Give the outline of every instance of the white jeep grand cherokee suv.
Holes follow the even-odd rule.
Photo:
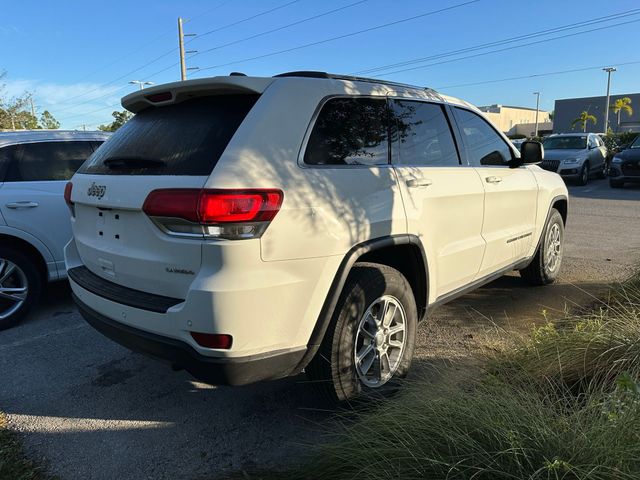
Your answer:
[[[568,195],[561,177],[529,163],[542,161],[541,144],[525,142],[522,155],[471,105],[424,88],[314,72],[294,72],[270,78],[235,76],[193,80],[153,87],[124,97],[122,105],[136,115],[89,159],[73,178],[66,197],[73,214],[74,238],[66,248],[66,263],[75,299],[84,318],[103,334],[132,349],[163,359],[207,382],[234,385],[298,374],[303,370],[338,401],[381,387],[406,374],[413,354],[417,325],[434,307],[517,268],[533,284],[552,283],[560,270]]]

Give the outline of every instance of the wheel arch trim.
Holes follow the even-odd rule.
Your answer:
[[[44,265],[49,280],[54,280],[60,276],[60,272],[58,272],[53,254],[50,251],[45,244],[29,233],[13,227],[4,226],[0,226],[0,244],[2,241],[3,237],[11,237],[17,239],[20,243],[25,243],[34,249],[39,253]]]
[[[365,254],[391,247],[405,245],[416,247],[421,253],[424,266],[424,274],[425,298],[428,306],[429,292],[429,277],[427,256],[422,243],[418,236],[410,234],[400,234],[376,238],[361,243],[351,248],[344,257],[334,277],[307,344],[307,351],[295,370],[299,372],[308,364],[315,355],[323,340],[348,276],[355,263]],[[419,321],[425,318],[428,308],[424,308],[424,312],[419,312]]]

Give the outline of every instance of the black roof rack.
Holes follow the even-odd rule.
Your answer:
[[[371,78],[329,73],[318,71],[291,71],[272,76],[275,78],[278,77],[299,77],[308,78],[329,79],[353,81],[356,81],[381,84],[400,87],[424,90],[435,91],[432,89],[427,87],[423,87],[384,80]]]

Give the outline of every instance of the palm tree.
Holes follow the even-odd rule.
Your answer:
[[[614,104],[610,108],[614,114],[617,114],[617,131],[619,130],[621,113],[623,110],[629,116],[633,115],[633,110],[631,106],[631,99],[628,97],[624,97],[616,100]]]
[[[591,121],[594,125],[598,122],[595,116],[588,113],[588,111],[583,111],[578,118],[574,119],[572,123],[572,130],[576,124],[581,124],[581,129],[582,127],[583,132],[586,132],[586,128],[589,121]]]

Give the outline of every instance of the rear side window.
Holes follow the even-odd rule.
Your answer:
[[[394,100],[393,109],[395,121],[393,132],[394,145],[398,145],[398,153],[397,164],[402,165],[423,166],[428,167],[459,166],[460,162],[448,121],[441,105],[421,102],[401,100]]]
[[[94,151],[90,141],[60,141],[58,142],[42,142],[18,145],[8,164],[5,177],[5,182],[40,181],[68,180]]]
[[[176,104],[163,107],[148,108],[137,114],[116,132],[90,159],[79,171],[79,173],[116,175],[120,174],[133,175],[210,175],[220,157],[238,128],[260,96],[251,94],[237,94],[195,98]]]
[[[469,160],[473,166],[496,166],[505,165],[512,160],[512,152],[510,148],[504,140],[488,122],[480,116],[473,112],[455,107],[455,113],[457,122],[462,134]]]
[[[17,157],[19,145],[11,145],[0,148],[0,182],[3,182],[5,178],[6,172],[9,166]]]
[[[388,153],[389,113],[385,99],[363,98],[335,98],[327,101],[323,106],[318,116],[308,141],[304,156],[304,163],[311,165],[381,165],[388,164]]]

